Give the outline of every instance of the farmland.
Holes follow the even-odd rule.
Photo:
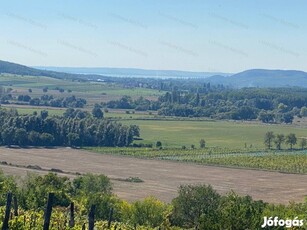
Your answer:
[[[92,147],[85,149],[103,154],[109,154],[127,156],[131,156],[139,158],[155,159],[173,161],[195,163],[205,165],[223,166],[227,167],[244,168],[290,173],[307,174],[307,151],[276,151],[252,151],[248,152],[239,149],[215,148],[201,150],[164,149],[164,150],[151,149],[115,148],[102,148]]]
[[[47,173],[46,170],[37,170],[25,167],[32,164],[47,169],[55,168],[64,172],[58,174],[74,177],[76,172],[84,173],[89,172],[106,174],[112,179],[116,194],[125,199],[134,200],[150,195],[154,195],[163,200],[169,202],[174,196],[180,184],[193,183],[202,183],[211,184],[220,192],[224,193],[232,189],[241,194],[251,194],[254,198],[276,203],[286,203],[291,200],[302,201],[307,187],[303,182],[296,191],[295,186],[287,193],[281,192],[289,186],[282,185],[284,177],[290,183],[298,183],[307,176],[307,157],[306,150],[300,150],[299,141],[307,136],[304,119],[296,117],[293,124],[263,124],[259,120],[239,121],[214,119],[206,117],[179,117],[158,115],[158,111],[139,111],[132,109],[116,109],[108,108],[104,113],[104,117],[121,123],[125,125],[137,125],[140,129],[140,136],[132,143],[136,145],[149,145],[153,148],[88,147],[83,145],[84,151],[63,148],[55,149],[15,149],[1,148],[1,161],[5,161],[13,165],[0,165],[7,174],[23,175],[27,172]],[[46,94],[51,95],[55,98],[74,96],[86,99],[88,103],[81,110],[90,114],[95,103],[107,102],[111,100],[117,100],[125,95],[135,98],[142,96],[154,101],[164,93],[157,90],[142,88],[127,88],[117,83],[68,81],[43,77],[0,75],[0,84],[11,89],[12,96],[16,98],[20,95],[28,94],[32,97],[40,97]],[[282,143],[281,150],[267,150],[264,144],[264,136],[269,130],[276,134],[295,134],[298,140],[292,151],[287,143]],[[48,110],[48,116],[62,117],[67,108],[44,106],[35,106],[14,103],[1,106],[7,108],[15,108],[21,116],[35,113],[39,114],[44,110]],[[122,181],[130,177],[139,177],[145,183],[130,183]],[[200,148],[200,139],[205,139],[205,148]],[[163,145],[159,148],[155,147],[158,140]],[[48,87],[48,92],[42,92],[44,87]],[[64,89],[64,92],[59,92],[58,88]],[[201,175],[211,175],[205,178]]]
[[[257,123],[239,122],[215,121],[207,121],[179,120],[175,121],[169,120],[164,121],[162,120],[131,120],[123,122],[123,123],[140,125],[141,135],[145,142],[149,142],[154,143],[160,139],[165,147],[181,147],[184,145],[189,148],[193,144],[199,147],[199,140],[203,138],[205,139],[208,147],[224,147],[238,149],[247,147],[253,149],[263,149],[264,147],[263,142],[265,133],[268,131],[272,131],[275,133],[280,133],[287,134],[293,132],[299,137],[307,137],[307,130],[303,128],[295,127],[288,125],[265,125]]]
[[[88,172],[108,175],[112,180],[114,187],[114,192],[120,197],[129,200],[136,200],[151,195],[168,202],[175,197],[179,185],[188,183],[197,184],[201,183],[210,184],[221,193],[226,193],[232,189],[240,194],[249,194],[255,199],[261,199],[273,203],[287,203],[291,200],[301,202],[306,194],[307,183],[307,175],[289,174],[274,172],[240,169],[206,166],[156,160],[137,159],[129,157],[115,156],[108,154],[99,154],[86,151],[76,150],[67,148],[47,149],[18,149],[0,148],[0,161],[6,161],[9,165],[1,165],[2,170],[6,173],[21,176],[25,176],[27,172],[45,173],[47,172],[28,168],[27,165],[37,165],[44,169],[49,169],[53,168],[72,173],[84,173]],[[145,182],[139,183],[133,183],[120,181],[117,179],[124,179],[128,177],[138,177]],[[9,163],[26,166],[24,167],[18,167],[10,166]],[[71,174],[59,173],[59,175],[65,175],[71,177],[75,176]]]
[[[144,88],[125,88],[118,84],[111,83],[97,82],[84,82],[70,81],[46,77],[26,76],[0,74],[0,86],[12,89],[11,93],[16,96],[23,94],[28,94],[32,97],[39,97],[45,94],[42,89],[46,87],[48,88],[48,95],[52,95],[55,97],[64,97],[72,95],[79,97],[85,98],[91,107],[95,103],[99,103],[103,101],[107,101],[119,98],[124,95],[129,95],[133,97],[145,96],[151,98],[156,98],[162,93],[157,90],[153,90]],[[61,93],[55,89],[59,87],[66,91]],[[32,89],[31,93],[28,92],[28,89]],[[71,93],[68,93],[67,90],[71,90]]]

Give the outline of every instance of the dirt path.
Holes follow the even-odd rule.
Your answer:
[[[307,175],[285,174],[276,172],[272,172],[205,166],[173,162],[154,160],[149,160],[126,157],[107,155],[103,155],[90,152],[66,148],[50,149],[16,149],[0,148],[0,161],[5,161],[9,163],[20,165],[37,165],[46,169],[56,168],[68,172],[76,172],[83,173],[88,172],[105,174],[111,178],[119,178],[138,177],[145,181],[142,183],[134,183],[112,180],[114,187],[114,192],[120,197],[131,201],[152,195],[164,201],[169,202],[177,195],[177,189],[179,185],[200,183],[211,184],[218,192],[223,193],[233,190],[240,194],[249,194],[255,199],[260,199],[274,203],[287,203],[290,201],[296,201],[301,202],[307,194]],[[28,172],[48,173],[35,170],[10,166],[0,165],[0,167],[5,173],[23,176]]]

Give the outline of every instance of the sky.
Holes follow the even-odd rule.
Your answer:
[[[30,66],[89,67],[111,67],[134,68],[165,70],[179,70],[234,73],[249,69],[259,68],[274,69],[293,69],[307,71],[307,1],[301,0],[151,0],[47,0],[29,0],[25,1],[13,0],[0,0],[0,60],[10,61]]]

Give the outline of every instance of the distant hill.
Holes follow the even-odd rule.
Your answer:
[[[80,74],[73,74],[69,73],[59,72],[44,70],[37,69],[18,64],[9,62],[3,61],[0,60],[0,74],[3,73],[13,74],[20,75],[39,76],[43,76],[48,77],[59,79],[69,79],[82,80],[86,80],[88,76]]]
[[[43,67],[37,66],[38,69],[56,71],[69,73],[80,74],[91,74],[104,75],[114,77],[136,77],[141,78],[145,77],[154,78],[204,78],[216,75],[228,76],[232,74],[227,73],[205,72],[177,71],[179,70],[151,70],[147,69],[129,68],[117,68],[95,67],[91,67],[87,68],[83,67]]]
[[[222,84],[231,86],[236,88],[249,87],[295,87],[293,86],[303,87],[307,88],[307,73],[302,71],[292,70],[277,70],[255,69],[251,69],[253,70],[248,70],[232,75],[228,77],[220,76],[220,75],[207,78],[206,81],[215,84]]]
[[[213,84],[221,84],[230,86],[235,88],[252,87],[302,87],[307,88],[307,73],[302,71],[292,70],[278,70],[256,69],[247,70],[233,75],[225,73],[203,72],[175,71],[177,70],[149,70],[129,68],[81,68],[59,67],[37,67],[33,68],[22,65],[0,60],[0,74],[5,73],[21,75],[42,76],[50,77],[60,79],[85,80],[93,80],[116,81],[117,77],[157,78],[191,78],[204,79],[205,82],[209,82]]]

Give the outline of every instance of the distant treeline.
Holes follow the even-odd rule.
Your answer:
[[[0,108],[0,145],[39,146],[128,146],[133,142],[133,138],[139,136],[139,127],[134,125],[127,126],[120,123],[104,119],[99,119],[88,116],[84,118],[47,117],[43,112],[41,115],[35,115],[19,116],[14,110],[8,111]]]
[[[83,108],[87,103],[86,99],[81,98],[77,98],[77,97],[73,95],[68,97],[62,98],[55,98],[51,95],[43,95],[39,98],[33,98],[27,94],[23,95],[19,95],[17,98],[13,98],[11,94],[7,94],[3,96],[2,95],[0,102],[0,103],[5,104],[9,104],[10,102],[8,101],[13,100],[17,100],[17,103],[27,104],[35,106],[44,106],[59,107],[70,108],[68,107],[77,108]]]
[[[108,102],[105,106],[112,108],[144,110],[157,110],[159,115],[169,116],[192,117],[208,117],[216,119],[223,119],[246,120],[258,119],[266,123],[292,123],[294,116],[307,116],[307,89],[295,88],[260,88],[226,89],[222,90],[216,88],[212,90],[209,84],[203,84],[206,89],[201,91],[205,93],[174,90],[170,92],[166,92],[164,95],[159,97],[158,101],[151,101],[141,97],[136,100],[132,100],[131,97],[125,96],[118,100]]]

